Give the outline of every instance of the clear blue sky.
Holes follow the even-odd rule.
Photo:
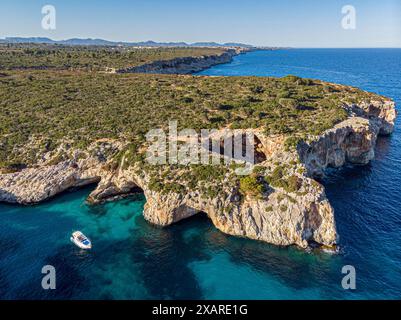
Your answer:
[[[233,41],[261,45],[303,47],[401,47],[401,0],[395,0],[240,0],[142,0],[114,0],[110,1],[96,0],[0,0],[0,39],[9,36],[42,36],[60,40],[73,37],[88,38],[101,38],[109,40],[134,41],[152,40],[157,41],[184,41],[188,42],[205,41],[228,42]],[[55,5],[57,12],[57,30],[48,31],[41,29],[41,7],[46,4]],[[356,8],[357,18],[357,30],[345,30],[341,28],[341,6],[351,4]]]

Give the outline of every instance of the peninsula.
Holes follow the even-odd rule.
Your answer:
[[[216,227],[227,234],[259,240],[278,245],[296,245],[305,248],[311,243],[334,247],[338,241],[334,211],[326,197],[324,187],[316,179],[323,176],[326,168],[352,164],[367,164],[374,156],[374,149],[378,135],[388,135],[393,131],[396,114],[394,102],[387,98],[351,87],[292,76],[281,78],[259,77],[211,77],[186,75],[215,64],[229,62],[234,55],[243,52],[247,48],[133,48],[77,47],[29,44],[3,44],[0,50],[0,201],[28,205],[46,200],[68,189],[94,183],[96,187],[87,200],[94,204],[141,189],[146,197],[144,216],[151,224],[166,226],[204,211]],[[169,120],[177,121],[179,129],[190,128],[195,129],[212,128],[218,131],[228,128],[254,133],[256,164],[251,174],[243,176],[234,173],[239,164],[183,165],[177,164],[151,165],[144,159],[147,147],[146,132],[156,128],[167,129]]]

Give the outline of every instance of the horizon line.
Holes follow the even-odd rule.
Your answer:
[[[71,37],[58,40],[49,37],[43,36],[3,36],[0,41],[6,41],[6,43],[13,43],[11,42],[7,42],[7,38],[34,39],[41,39],[41,38],[56,42],[60,42],[72,40],[98,40],[117,44],[120,43],[125,43],[129,44],[150,42],[166,44],[183,43],[190,45],[201,43],[215,43],[221,45],[233,43],[249,46],[256,48],[265,48],[296,49],[401,49],[401,47],[391,46],[368,46],[348,47],[338,46],[340,47],[332,46],[297,46],[275,45],[256,45],[245,43],[240,42],[242,41],[224,41],[220,42],[214,41],[210,41],[206,40],[202,41],[188,42],[183,40],[179,41],[160,41],[148,39],[149,40],[126,40],[110,40],[102,38],[82,37]],[[82,44],[82,46],[95,46],[97,45],[86,44]],[[50,44],[45,42],[35,42],[38,44]],[[81,44],[72,44],[75,46],[79,46]],[[14,42],[17,44],[22,42]],[[32,42],[24,42],[27,43],[34,43]]]

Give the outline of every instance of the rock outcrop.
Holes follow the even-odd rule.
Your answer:
[[[265,155],[258,167],[267,175],[271,173],[276,163],[287,164],[286,175],[295,178],[297,185],[297,190],[289,190],[281,186],[266,185],[262,195],[256,197],[241,194],[238,184],[231,184],[226,176],[222,182],[222,192],[213,197],[206,197],[198,187],[188,189],[184,192],[165,192],[156,191],[150,187],[150,175],[136,166],[110,166],[112,160],[102,153],[87,152],[85,157],[74,157],[51,166],[45,161],[32,168],[0,175],[0,201],[25,204],[36,203],[49,198],[67,189],[93,183],[98,183],[88,200],[93,203],[100,202],[110,197],[131,192],[135,188],[141,188],[146,198],[144,218],[155,225],[166,226],[194,215],[199,212],[205,212],[216,227],[227,234],[259,240],[278,245],[297,245],[304,248],[311,242],[332,246],[338,241],[333,209],[326,197],[323,186],[312,178],[323,175],[326,167],[339,167],[346,163],[365,164],[373,158],[376,139],[379,134],[388,134],[392,132],[396,115],[394,102],[386,101],[373,101],[369,104],[348,106],[350,117],[333,128],[316,137],[300,142],[296,150],[289,151],[284,148],[283,138],[279,136],[271,137],[264,135],[262,130],[253,130],[261,144],[257,146]],[[121,150],[123,144],[110,141],[111,148]],[[76,150],[71,150],[72,154],[77,155]]]
[[[378,135],[387,135],[393,132],[396,115],[395,107],[393,102],[389,101],[382,103],[378,101],[373,101],[369,104],[353,105],[347,107],[353,116],[337,125],[333,128],[325,132],[308,143],[304,142],[298,146],[298,152],[301,160],[305,165],[308,171],[311,176],[320,176],[324,175],[324,170],[328,167],[338,168],[347,163],[364,165],[374,158],[374,149]]]

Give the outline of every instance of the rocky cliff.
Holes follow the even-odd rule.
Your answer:
[[[251,49],[237,48],[235,49],[228,49],[223,53],[216,55],[209,55],[197,57],[185,57],[166,60],[161,60],[145,64],[138,66],[121,69],[114,71],[117,73],[145,73],[168,74],[189,74],[201,71],[215,65],[231,62],[233,56],[249,50]]]
[[[346,163],[355,164],[366,164],[374,158],[374,149],[378,135],[387,135],[391,134],[394,128],[394,121],[396,117],[396,111],[393,102],[389,101],[382,102],[378,101],[371,101],[371,103],[366,103],[358,105],[351,105],[346,107],[352,116],[328,130],[321,135],[313,138],[309,143],[304,142],[299,144],[298,151],[301,160],[305,165],[310,175],[315,177],[324,175],[324,170],[328,167],[338,168]]]
[[[134,165],[124,165],[124,156],[118,166],[114,165],[112,159],[106,155],[105,149],[123,150],[124,143],[116,141],[98,141],[85,151],[72,149],[67,146],[61,146],[63,152],[71,155],[68,160],[52,165],[47,155],[34,167],[0,175],[0,201],[27,204],[43,201],[67,189],[97,182],[97,187],[90,195],[88,200],[94,204],[115,196],[128,193],[137,188],[142,188],[146,198],[144,218],[155,225],[166,226],[194,215],[199,212],[205,212],[216,227],[227,234],[259,240],[278,245],[297,245],[304,248],[311,242],[333,247],[338,240],[333,209],[326,197],[324,187],[313,178],[322,175],[327,167],[340,167],[346,163],[365,164],[374,157],[374,148],[378,135],[392,133],[396,115],[394,103],[388,100],[376,100],[359,105],[346,105],[349,115],[348,119],[319,135],[305,138],[297,144],[296,149],[285,148],[284,137],[279,135],[273,136],[266,135],[262,129],[252,129],[258,140],[257,151],[264,153],[254,170],[253,178],[261,187],[261,193],[257,195],[242,193],[238,177],[233,176],[233,172],[227,169],[217,183],[220,191],[212,196],[205,191],[205,187],[210,188],[210,181],[200,182],[179,192],[172,190],[166,192],[153,187],[151,172]],[[189,168],[166,166],[167,174],[187,176],[193,169]],[[170,183],[166,177],[164,183]]]

